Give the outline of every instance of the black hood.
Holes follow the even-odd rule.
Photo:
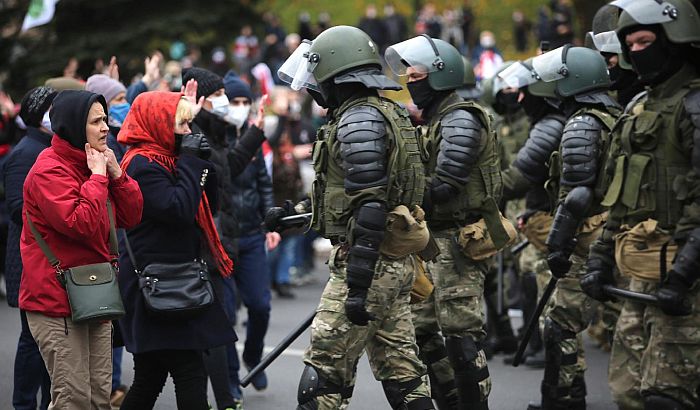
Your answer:
[[[87,142],[86,132],[86,128],[89,111],[93,103],[98,102],[103,106],[105,113],[108,111],[106,101],[102,95],[82,90],[66,90],[59,93],[53,101],[49,115],[52,129],[56,135],[65,140],[75,147],[82,150]]]

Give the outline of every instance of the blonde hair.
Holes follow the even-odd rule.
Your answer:
[[[183,124],[183,123],[192,121],[194,117],[192,113],[192,109],[191,104],[186,98],[182,97],[179,101],[177,107],[175,117],[175,125],[179,124]]]

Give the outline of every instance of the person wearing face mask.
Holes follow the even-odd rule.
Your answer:
[[[26,312],[28,323],[51,377],[51,409],[111,409],[110,402],[112,367],[112,327],[109,321],[72,322],[68,297],[37,238],[41,236],[64,268],[111,261],[116,255],[111,254],[108,238],[111,227],[109,211],[113,213],[116,228],[129,228],[138,224],[142,217],[143,201],[139,184],[122,171],[107,143],[107,103],[101,95],[85,91],[69,91],[60,92],[53,101],[50,111],[51,126],[54,132],[50,147],[40,154],[24,182],[23,227],[20,244],[23,267],[18,306]],[[35,228],[29,229],[29,219]]]
[[[496,41],[494,33],[490,31],[482,31],[480,34],[480,39],[479,44],[474,50],[472,54],[472,62],[475,68],[474,70],[478,81],[488,78],[493,77],[497,72],[503,63],[502,55],[500,51],[496,46]]]
[[[232,323],[236,322],[236,294],[240,297],[248,311],[245,346],[242,356],[245,366],[249,369],[258,364],[261,359],[264,346],[264,338],[268,328],[271,308],[270,279],[266,274],[267,270],[266,248],[271,251],[275,249],[281,238],[278,232],[264,232],[262,228],[265,213],[274,205],[271,178],[267,171],[261,150],[257,150],[255,156],[240,174],[234,177],[230,189],[226,194],[229,198],[230,206],[222,207],[217,218],[220,222],[222,242],[230,245],[237,261],[236,274],[225,282],[227,312]],[[227,119],[227,145],[234,146],[254,125],[250,125],[248,120],[253,99],[250,87],[231,71],[224,78],[225,93],[229,100]],[[238,374],[240,366],[235,344],[231,343],[227,348],[232,394],[237,401],[242,400]],[[267,381],[264,371],[251,381],[255,390],[264,390],[267,386]],[[238,293],[233,291],[233,287],[237,288]]]
[[[19,114],[27,128],[27,133],[12,150],[3,166],[3,182],[7,209],[10,217],[9,221],[5,269],[7,288],[7,302],[12,307],[18,307],[19,290],[22,271],[22,261],[20,255],[20,236],[22,228],[23,185],[27,175],[41,152],[51,145],[52,132],[49,116],[49,109],[57,93],[54,89],[47,87],[38,87],[29,91],[22,100]],[[25,311],[20,310],[21,330],[16,352],[12,404],[16,409],[35,409],[46,410],[50,401],[50,379],[36,343],[29,330]],[[41,402],[37,404],[37,392],[41,388]]]
[[[651,0],[619,1],[610,4],[621,9],[615,32],[621,45],[623,59],[632,66],[640,81],[646,85],[647,94],[632,101],[619,125],[618,150],[611,159],[616,165],[612,183],[604,196],[611,207],[610,216],[601,235],[592,245],[587,274],[581,281],[582,289],[593,298],[604,301],[611,298],[603,292],[603,284],[615,284],[614,268],[630,278],[629,289],[658,296],[659,304],[654,306],[625,301],[615,331],[608,376],[613,399],[620,408],[669,409],[697,408],[700,381],[698,377],[700,342],[695,331],[700,325],[700,289],[698,285],[700,253],[700,117],[700,88],[693,44],[700,41],[700,16],[689,0],[668,0],[662,3]],[[632,255],[638,242],[646,245],[637,255]]]
[[[462,86],[465,67],[458,51],[449,43],[423,35],[389,46],[384,57],[394,73],[407,76],[407,86],[414,103],[421,109],[425,122],[424,139],[427,151],[426,184],[423,201],[427,222],[441,253],[427,264],[427,274],[435,286],[435,291],[423,302],[413,306],[413,321],[421,357],[427,366],[433,392],[440,408],[487,409],[491,383],[483,345],[485,337],[481,303],[485,278],[489,267],[486,259],[493,255],[510,240],[497,205],[501,192],[500,160],[496,138],[492,131],[490,114],[477,103],[463,100],[455,91]],[[468,257],[455,244],[462,228],[487,229],[492,240],[493,254]],[[441,367],[452,367],[454,380],[440,379]]]
[[[129,110],[130,106],[126,99],[126,88],[121,82],[103,74],[96,74],[89,77],[85,85],[86,90],[103,95],[108,105],[108,121],[109,133],[107,142],[109,147],[113,150],[118,161],[120,162],[127,148],[117,142],[117,136]]]

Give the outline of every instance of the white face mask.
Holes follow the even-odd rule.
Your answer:
[[[228,113],[228,109],[229,101],[226,95],[222,94],[223,95],[212,97],[208,97],[207,100],[211,102],[212,106],[211,112],[222,117],[223,117]]]
[[[224,119],[233,125],[237,128],[241,128],[245,123],[248,118],[251,106],[248,103],[243,105],[235,105],[237,106],[229,105],[228,108],[228,112]]]
[[[49,111],[47,110],[42,118],[41,123],[41,127],[45,128],[47,130],[51,133],[53,134],[53,130],[51,128],[51,123],[49,115]]]

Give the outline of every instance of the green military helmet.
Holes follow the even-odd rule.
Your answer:
[[[278,71],[279,78],[283,81],[290,83],[293,89],[309,88],[319,91],[319,84],[339,74],[356,67],[371,66],[381,70],[382,66],[379,56],[378,47],[365,32],[355,27],[347,26],[335,26],[325,30],[313,41],[303,40],[301,44],[284,63]]]
[[[598,89],[607,89],[611,85],[606,62],[599,52],[583,47],[574,47],[567,45],[535,57],[532,61],[532,67],[540,80],[530,85],[529,90],[532,94],[538,96],[564,98],[573,96]]]
[[[388,47],[385,53],[385,60],[394,73],[401,76],[405,75],[409,67],[425,72],[428,76],[428,82],[431,88],[436,91],[457,89],[462,86],[465,75],[462,57],[456,48],[443,40],[430,38],[426,35],[421,35]]]
[[[700,42],[700,17],[697,10],[689,0],[617,0],[609,4],[623,10],[617,23],[616,31],[621,43],[625,43],[625,36],[630,28],[640,25],[649,25],[660,24],[668,39],[674,43],[691,43]]]
[[[461,56],[463,62],[464,68],[464,74],[462,84],[462,86],[469,87],[475,87],[477,83],[475,73],[474,75],[473,67],[470,61],[465,56]]]
[[[482,90],[481,101],[485,104],[492,107],[495,103],[494,82],[496,77],[494,76],[481,80],[481,86]]]
[[[609,4],[605,4],[596,13],[593,19],[592,26],[592,30],[586,34],[584,46],[598,51],[602,53],[618,54],[618,65],[623,69],[628,70],[632,70],[631,65],[624,59],[620,42],[615,31],[621,10]]]

